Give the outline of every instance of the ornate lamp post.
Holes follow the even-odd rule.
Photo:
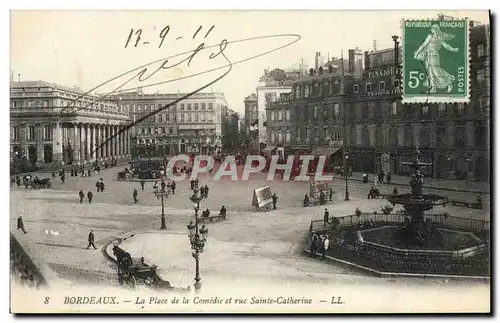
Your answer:
[[[190,199],[193,203],[195,214],[195,222],[191,221],[187,226],[188,231],[191,245],[191,248],[193,251],[192,255],[196,263],[195,283],[194,285],[196,293],[201,289],[201,280],[199,272],[199,256],[203,249],[205,244],[207,240],[208,233],[208,229],[203,225],[201,229],[198,228],[198,212],[200,208],[200,203],[202,199],[200,194],[197,189],[191,197],[190,195]]]
[[[154,192],[155,196],[159,199],[161,199],[161,204],[162,208],[161,215],[161,225],[160,230],[164,230],[167,229],[166,226],[164,208],[164,198],[167,198],[168,196],[168,192],[163,188],[158,189],[158,187],[157,187]]]
[[[344,152],[344,168],[345,186],[345,201],[349,201],[349,197],[348,182],[348,160],[349,156],[347,151],[345,149]]]

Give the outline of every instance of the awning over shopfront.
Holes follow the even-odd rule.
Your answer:
[[[323,155],[330,156],[338,152],[343,148],[341,147],[316,147],[315,149],[314,147],[311,154],[314,155]]]
[[[277,148],[275,147],[277,146],[268,146],[261,151],[265,153],[270,153]]]

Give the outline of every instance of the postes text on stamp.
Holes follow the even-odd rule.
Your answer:
[[[469,102],[469,25],[467,19],[459,20],[403,20],[403,27],[403,103],[454,102]]]

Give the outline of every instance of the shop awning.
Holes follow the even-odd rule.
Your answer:
[[[317,147],[313,149],[311,154],[314,155],[323,155],[330,156],[333,154],[337,153],[343,147]]]
[[[273,151],[275,148],[276,150],[276,146],[268,146],[262,150],[262,152],[269,153]]]

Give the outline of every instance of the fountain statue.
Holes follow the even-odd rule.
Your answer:
[[[399,194],[388,197],[387,200],[393,204],[403,205],[405,211],[405,215],[409,217],[409,220],[405,221],[405,229],[403,233],[404,236],[399,238],[406,240],[408,247],[424,248],[431,244],[439,246],[443,243],[438,231],[430,219],[424,220],[424,211],[429,210],[438,205],[444,205],[449,202],[447,198],[433,194],[423,194],[423,190],[424,176],[420,170],[423,167],[429,166],[433,164],[420,162],[420,150],[416,146],[413,162],[403,162],[402,165],[406,165],[411,167],[413,171],[410,181],[411,190],[411,194]]]

